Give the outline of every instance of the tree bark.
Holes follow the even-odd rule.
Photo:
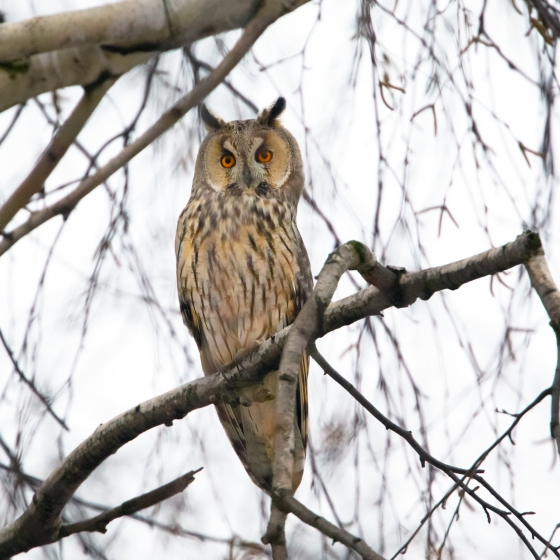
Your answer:
[[[222,32],[245,27],[263,3],[256,0],[237,0],[233,2],[218,0],[127,0],[93,8],[34,18],[19,22],[0,24],[0,111],[45,92],[74,85],[86,85],[94,83],[102,76],[118,77],[157,54]],[[285,2],[281,0],[266,0],[265,7],[281,15],[299,7],[307,1]]]

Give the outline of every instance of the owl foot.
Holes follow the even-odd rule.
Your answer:
[[[264,341],[262,340],[253,340],[248,343],[246,347],[238,351],[234,357],[234,361],[237,367],[239,368],[242,362],[250,358],[257,352]]]
[[[255,387],[250,387],[244,390],[239,397],[239,403],[244,406],[247,407],[251,406],[254,402],[262,403],[267,402],[274,399],[275,395],[266,388],[262,386],[253,386]]]

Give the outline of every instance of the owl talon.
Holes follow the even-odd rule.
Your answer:
[[[238,368],[243,361],[252,357],[259,349],[263,342],[264,341],[258,340],[254,340],[249,342],[246,347],[236,353],[234,360]]]
[[[267,388],[260,386],[256,386],[248,389],[241,394],[239,398],[239,403],[244,406],[247,407],[251,406],[254,402],[262,403],[267,402],[274,399],[275,395],[270,392]]]

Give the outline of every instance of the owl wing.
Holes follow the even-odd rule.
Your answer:
[[[270,492],[272,485],[272,466],[273,444],[276,417],[274,401],[260,403],[255,402],[249,407],[239,405],[221,404],[216,406],[220,420],[233,447],[254,482],[264,490]],[[208,375],[219,371],[222,364],[217,354],[210,349],[206,332],[213,325],[207,319],[203,306],[198,312],[197,305],[203,303],[199,294],[189,293],[183,275],[197,274],[192,268],[183,266],[192,247],[190,243],[184,244],[186,230],[185,221],[180,217],[176,241],[176,252],[178,260],[178,283],[181,314],[184,322],[195,339],[199,349],[204,373]],[[303,471],[307,438],[308,399],[307,384],[309,361],[308,355],[303,355],[296,396],[295,437],[294,490],[299,484]],[[290,297],[291,304],[285,309],[283,317],[278,317],[284,325],[291,324],[312,291],[312,279],[310,266],[304,245],[296,229],[297,256],[299,273],[294,280],[294,287]],[[266,376],[262,383],[272,394],[276,394],[278,371],[273,371]]]
[[[233,447],[253,482],[267,492],[272,490],[273,434],[275,430],[276,415],[275,410],[276,405],[275,400],[263,403],[253,403],[250,407],[226,404],[216,405],[220,420]],[[296,390],[295,439],[293,484],[294,490],[299,486],[304,468],[308,429],[308,384],[309,356],[304,352],[300,368],[299,378]],[[292,296],[294,304],[293,312],[285,317],[286,324],[291,324],[312,292],[312,276],[307,254],[304,247],[300,257],[299,268],[302,274],[296,281],[296,289]],[[217,371],[219,365],[214,360],[208,348],[204,343],[204,334],[200,348],[201,358],[204,371],[208,373]],[[277,390],[278,371],[272,371],[264,377],[263,384],[272,394],[276,394]]]

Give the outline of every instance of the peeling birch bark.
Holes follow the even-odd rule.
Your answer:
[[[7,62],[37,54],[87,45],[106,45],[118,50],[140,50],[163,51],[218,33],[242,27],[255,15],[259,2],[255,0],[237,0],[233,2],[218,0],[126,0],[91,8],[37,17],[22,21],[0,25],[0,62]]]
[[[117,78],[137,66],[148,61],[158,53],[154,52],[135,52],[125,55],[106,51],[97,46],[86,46],[36,55],[22,61],[18,61],[17,66],[0,65],[0,112],[45,92],[76,85],[88,86],[97,82],[103,78]]]
[[[222,32],[245,27],[262,4],[256,0],[238,0],[231,2],[216,0],[127,0],[94,8],[39,17],[19,22],[0,24],[0,111],[45,92],[74,85],[86,85],[96,82],[101,75],[118,77],[157,54]],[[283,2],[279,0],[267,0],[266,7],[280,16],[309,1]]]

